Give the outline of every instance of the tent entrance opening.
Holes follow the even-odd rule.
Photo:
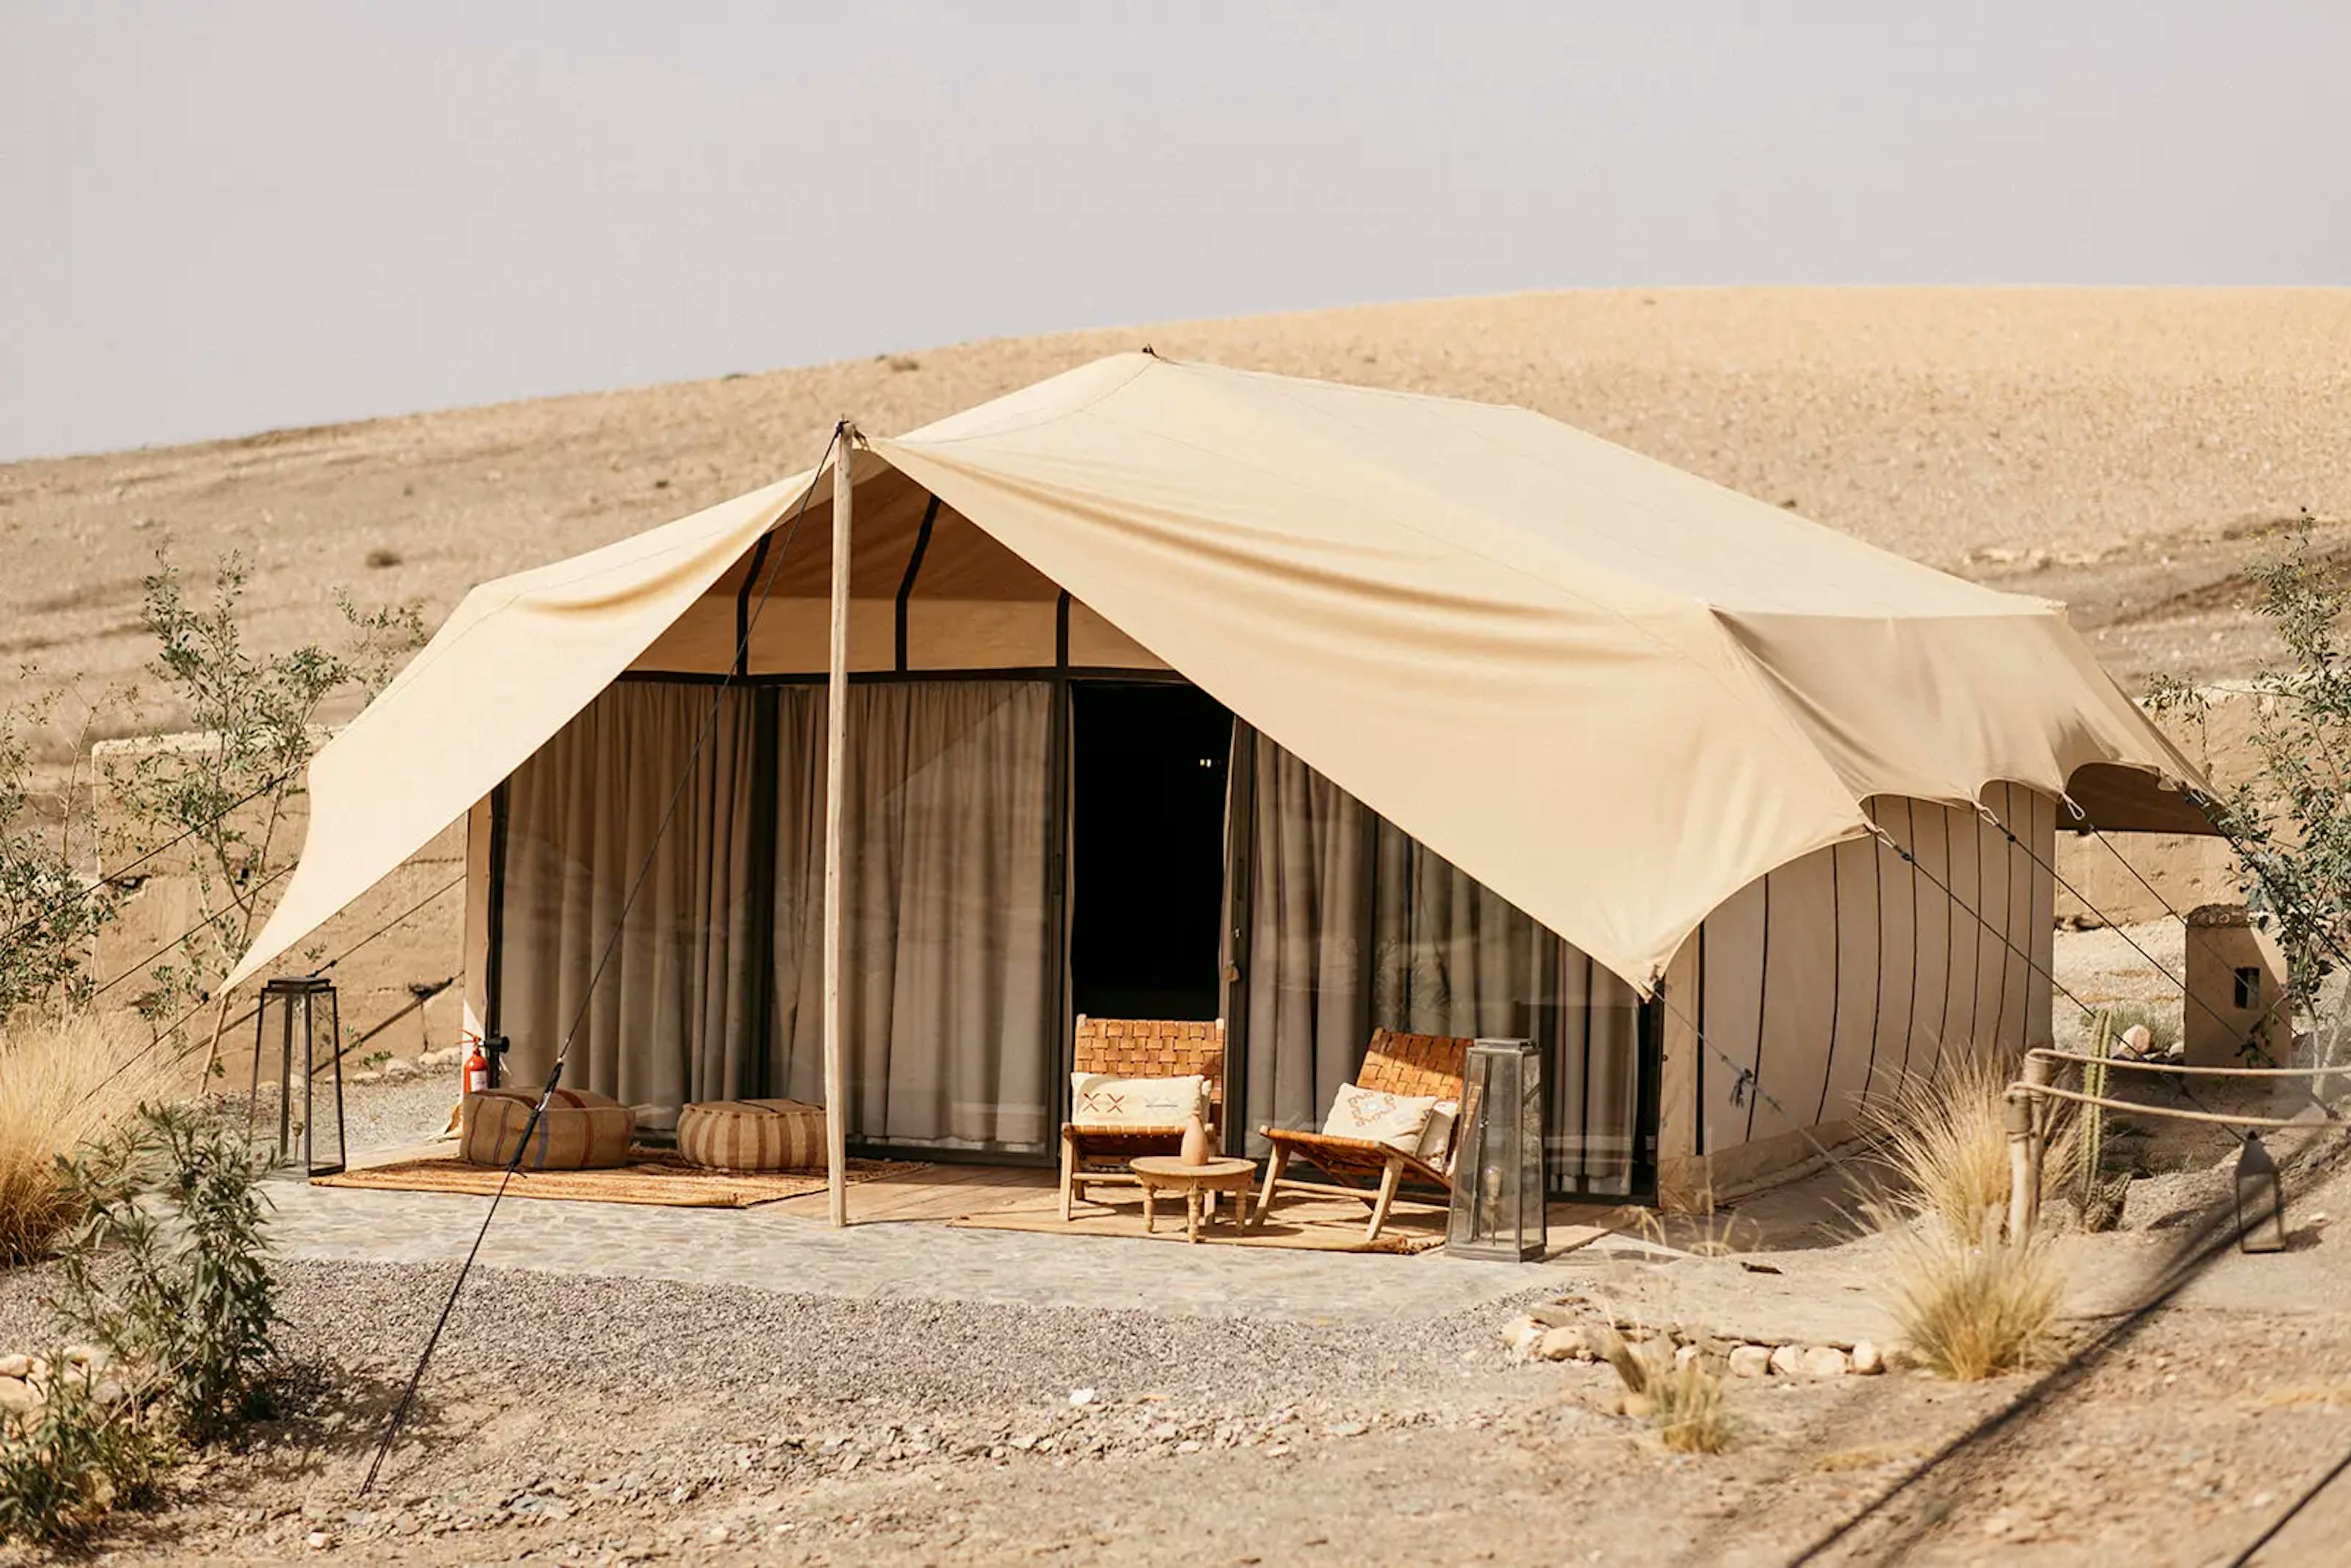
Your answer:
[[[1219,945],[1224,895],[1224,838],[1232,720],[1228,709],[1186,685],[1079,682],[1071,686],[1071,979],[1074,1012],[1100,1017],[1211,1019],[1220,1011]]]

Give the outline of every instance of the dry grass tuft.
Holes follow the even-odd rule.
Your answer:
[[[1663,1445],[1670,1450],[1687,1453],[1721,1453],[1729,1447],[1733,1429],[1727,1410],[1721,1375],[1698,1356],[1673,1364],[1650,1379],[1650,1395],[1656,1406],[1651,1416]]]
[[[2047,1354],[2064,1290],[2064,1274],[2044,1236],[2003,1237],[2010,1168],[2003,1108],[2011,1069],[2001,1055],[1976,1051],[1947,1058],[1938,1074],[1908,1082],[1865,1110],[1864,1117],[1896,1179],[1894,1193],[1864,1205],[1864,1218],[1889,1242],[1891,1256],[1883,1298],[1916,1355],[1936,1373],[1955,1381],[1975,1381],[2022,1369]],[[2064,1127],[2044,1159],[2044,1186],[2054,1189],[2074,1162],[2071,1124]]]
[[[154,1058],[141,1056],[145,1044],[118,1022],[86,1013],[54,1019],[24,1018],[0,1028],[0,1264],[42,1258],[57,1233],[74,1218],[57,1178],[57,1158],[127,1117],[142,1099],[154,1099],[162,1077]]]
[[[1712,1454],[1725,1451],[1730,1445],[1734,1427],[1728,1413],[1721,1374],[1700,1355],[1677,1356],[1671,1343],[1661,1334],[1636,1350],[1611,1327],[1602,1327],[1596,1347],[1625,1385],[1625,1413],[1649,1419],[1664,1447],[1675,1452]]]
[[[1860,1117],[1863,1129],[1906,1189],[1896,1207],[1910,1213],[1932,1216],[1949,1234],[1972,1247],[1998,1239],[2009,1197],[2010,1171],[2003,1100],[2015,1074],[2014,1063],[1997,1052],[1976,1051],[1949,1055],[1937,1073],[1906,1078],[1890,1093],[1866,1101]],[[2044,1197],[2060,1190],[2074,1163],[2073,1122],[2064,1117],[2044,1157]]]
[[[1902,1330],[1912,1353],[1938,1375],[1954,1381],[1978,1381],[2027,1368],[2043,1360],[2053,1346],[2054,1321],[2064,1298],[2064,1276],[2046,1239],[2034,1237],[2013,1242],[1996,1238],[1973,1246],[1952,1235],[1934,1217],[1917,1217],[1888,1230],[1896,1252],[1885,1302]]]

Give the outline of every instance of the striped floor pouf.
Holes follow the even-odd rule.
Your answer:
[[[818,1169],[825,1166],[826,1142],[825,1113],[820,1106],[788,1100],[749,1100],[688,1103],[680,1113],[676,1132],[678,1151],[689,1163],[712,1169],[753,1172]]]
[[[612,1099],[591,1092],[558,1088],[549,1094],[547,1111],[531,1133],[518,1168],[526,1170],[571,1170],[613,1168],[628,1164],[634,1130],[633,1111]],[[497,1089],[465,1095],[461,1103],[460,1158],[476,1166],[503,1166],[512,1161],[539,1094],[536,1090]]]

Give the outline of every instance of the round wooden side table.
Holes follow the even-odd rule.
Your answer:
[[[1186,1205],[1186,1241],[1197,1243],[1205,1203],[1209,1219],[1213,1219],[1215,1195],[1221,1191],[1233,1195],[1235,1207],[1232,1224],[1245,1231],[1249,1222],[1249,1185],[1255,1168],[1253,1161],[1234,1157],[1213,1158],[1201,1165],[1190,1165],[1173,1155],[1145,1155],[1131,1160],[1130,1166],[1142,1187],[1147,1232],[1155,1232],[1155,1196],[1158,1191],[1183,1192]]]

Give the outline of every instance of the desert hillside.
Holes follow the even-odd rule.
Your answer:
[[[251,601],[256,636],[283,646],[334,629],[331,589],[346,584],[363,601],[417,599],[435,622],[474,581],[600,544],[805,466],[841,413],[878,432],[908,428],[1102,353],[1150,343],[1165,355],[1527,405],[1918,559],[1997,585],[2064,599],[2126,684],[2157,668],[2225,675],[2252,660],[2241,572],[2278,521],[2309,507],[2335,542],[2351,511],[2351,290],[1725,288],[1576,292],[1410,303],[977,342],[851,362],[281,432],[202,444],[0,465],[0,653],[15,696],[77,674],[99,684],[132,676],[148,653],[136,623],[141,579],[160,546],[190,567],[237,549],[256,565]]]

